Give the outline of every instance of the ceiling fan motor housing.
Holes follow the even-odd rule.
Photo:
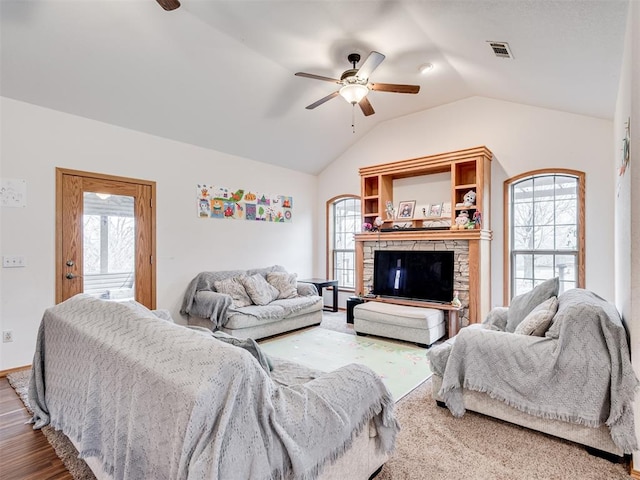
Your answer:
[[[357,80],[356,76],[358,72],[358,69],[349,69],[345,71],[341,74],[340,80],[344,83],[357,83],[355,80]],[[351,82],[350,78],[353,79]]]

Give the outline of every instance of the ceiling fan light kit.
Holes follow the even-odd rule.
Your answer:
[[[358,103],[368,94],[369,90],[367,86],[362,84],[356,83],[350,83],[340,88],[339,92],[342,97],[348,102],[354,105]]]
[[[294,73],[298,76],[335,83],[342,86],[338,90],[307,106],[306,109],[313,109],[319,106],[338,95],[342,96],[346,101],[354,105],[358,104],[365,117],[376,113],[367,98],[369,90],[398,93],[417,94],[421,86],[413,85],[405,85],[381,83],[369,83],[369,77],[386,57],[380,53],[372,50],[359,69],[355,68],[361,57],[356,53],[349,54],[347,58],[353,67],[343,72],[339,80],[323,76],[301,72]]]

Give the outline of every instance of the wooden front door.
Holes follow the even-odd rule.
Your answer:
[[[86,293],[108,300],[124,300],[132,298],[152,309],[156,307],[155,262],[155,182],[56,168],[56,304],[78,293]]]

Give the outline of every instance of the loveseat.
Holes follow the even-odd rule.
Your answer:
[[[288,273],[284,267],[276,265],[270,267],[246,270],[210,271],[199,273],[190,283],[185,292],[181,312],[187,319],[189,325],[202,326],[214,331],[219,330],[239,338],[250,338],[257,339],[321,323],[323,302],[314,284],[297,283],[296,274]]]
[[[394,447],[398,426],[393,413],[394,401],[378,375],[363,365],[351,364],[329,373],[313,371],[291,362],[265,357],[254,340],[241,340],[174,324],[134,302],[114,303],[80,294],[45,311],[39,331],[29,392],[36,429],[49,424],[69,437],[99,479],[316,479],[368,479],[384,462]]]
[[[454,416],[459,417],[470,410],[582,444],[595,450],[621,456],[637,449],[633,412],[634,390],[639,383],[631,366],[626,331],[615,307],[592,292],[581,289],[569,290],[558,296],[558,279],[550,279],[527,294],[514,298],[510,308],[494,308],[483,323],[461,329],[457,336],[431,349],[428,354],[434,374],[432,378],[432,393],[435,400],[446,405]]]

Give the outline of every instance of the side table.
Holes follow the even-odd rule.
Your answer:
[[[328,287],[333,287],[333,304],[330,310],[325,306],[325,310],[329,310],[334,312],[338,311],[338,280],[332,280],[316,278],[306,279],[298,280],[298,282],[314,284],[318,290],[320,296],[322,296],[323,288]]]
[[[347,303],[347,314],[346,316],[347,320],[347,324],[354,324],[354,307],[359,304],[364,303],[363,299],[357,296],[353,296],[348,298]]]

